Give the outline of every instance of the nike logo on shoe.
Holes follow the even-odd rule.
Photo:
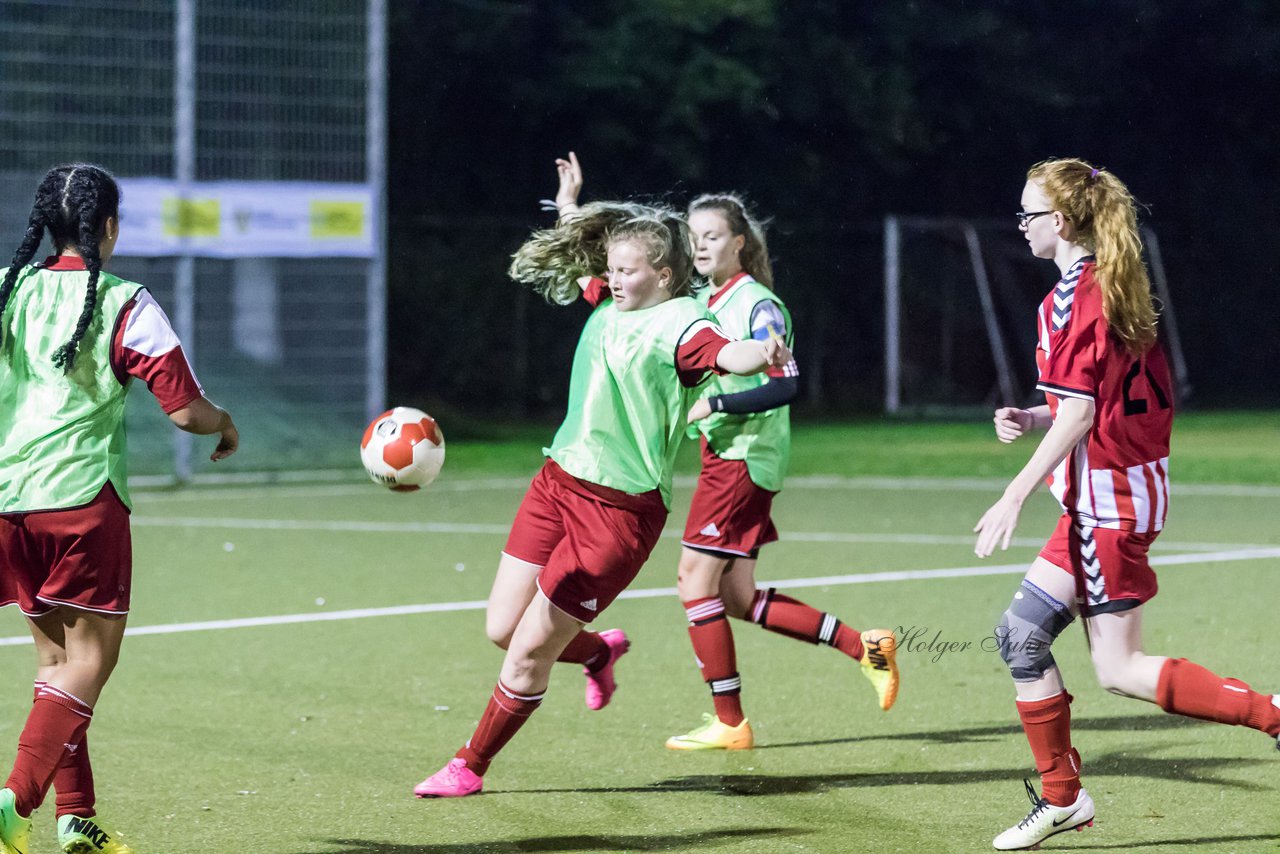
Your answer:
[[[1055,819],[1051,822],[1053,827],[1058,827],[1074,818],[1079,811],[1079,808],[1067,816],[1060,819]]]
[[[70,833],[78,833],[89,839],[97,848],[102,849],[110,840],[109,835],[95,824],[91,819],[83,819],[73,816],[67,824],[65,830]]]

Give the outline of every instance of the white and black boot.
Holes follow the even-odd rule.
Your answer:
[[[1024,780],[1028,796],[1033,806],[1029,814],[1015,826],[1008,829],[993,839],[993,847],[998,850],[1037,850],[1042,841],[1056,834],[1073,829],[1082,830],[1093,825],[1095,806],[1093,800],[1082,787],[1073,804],[1063,807],[1053,805],[1038,795],[1029,780]]]

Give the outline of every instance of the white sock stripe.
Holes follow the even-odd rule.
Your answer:
[[[686,614],[690,622],[703,619],[724,613],[725,608],[722,599],[716,598],[709,601],[701,603],[692,607],[686,608]]]
[[[92,712],[92,707],[76,696],[56,687],[46,684],[41,690],[40,695],[43,696],[47,694],[70,700],[76,703],[85,710],[88,714],[77,709],[73,710],[86,717],[90,717]]]
[[[729,678],[710,681],[710,686],[713,694],[722,694],[740,690],[741,686],[741,677],[736,675]]]
[[[541,694],[525,696],[517,694],[511,691],[500,682],[497,685],[498,689],[506,696],[512,699],[525,702],[541,701],[545,695],[545,692]]]
[[[832,615],[824,612],[823,617],[819,630],[819,640],[824,643],[829,644],[833,642],[838,620]]]
[[[764,591],[757,591],[751,614],[751,621],[756,623],[760,622],[764,610],[769,600],[768,594]]]

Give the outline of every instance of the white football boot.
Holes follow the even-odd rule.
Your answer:
[[[993,847],[998,850],[1038,850],[1042,841],[1056,834],[1073,829],[1080,830],[1093,825],[1095,806],[1093,800],[1082,787],[1074,803],[1065,807],[1054,806],[1038,795],[1029,781],[1024,781],[1028,796],[1034,807],[1027,816],[1015,826],[1006,830],[993,840]]]

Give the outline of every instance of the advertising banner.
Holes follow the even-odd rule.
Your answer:
[[[119,178],[123,196],[121,206],[121,234],[116,251],[118,255],[149,256],[186,255],[225,258],[270,257],[371,257],[374,251],[373,194],[367,185],[252,181],[192,182],[183,189],[173,180],[148,178]]]

